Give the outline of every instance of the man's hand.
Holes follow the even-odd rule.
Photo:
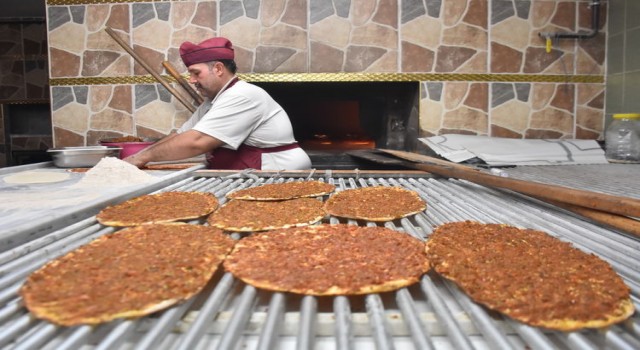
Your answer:
[[[143,167],[144,166],[148,163],[141,155],[142,151],[127,157],[123,160],[134,165],[139,168]]]

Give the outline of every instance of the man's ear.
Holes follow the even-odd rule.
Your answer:
[[[215,74],[219,76],[220,76],[223,74],[224,70],[224,65],[222,62],[218,61],[216,61],[213,66]]]

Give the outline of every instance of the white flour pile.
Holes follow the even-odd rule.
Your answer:
[[[85,173],[83,177],[75,186],[82,187],[107,186],[128,186],[154,182],[156,178],[141,170],[129,163],[114,157],[105,157],[98,162],[95,166]]]

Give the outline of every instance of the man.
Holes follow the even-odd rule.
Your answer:
[[[240,80],[235,76],[236,66],[234,59],[234,50],[230,41],[221,37],[215,37],[196,44],[185,42],[180,47],[180,55],[190,75],[189,80],[206,100],[177,132],[171,134],[140,152],[124,159],[140,168],[148,162],[177,160],[205,154],[209,169],[241,169],[250,168],[266,170],[285,170],[308,169],[312,166],[309,157],[298,145],[294,137],[290,120],[285,111],[261,88]]]

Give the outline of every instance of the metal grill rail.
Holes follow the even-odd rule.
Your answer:
[[[9,251],[0,254],[0,323],[0,347],[11,349],[129,349],[233,349],[241,346],[254,349],[370,349],[374,345],[378,349],[501,349],[529,347],[535,349],[595,349],[605,347],[615,349],[640,349],[640,317],[637,312],[629,321],[603,330],[565,333],[538,329],[488,313],[484,308],[474,303],[453,284],[430,272],[419,283],[395,292],[353,297],[315,297],[262,291],[234,279],[231,274],[218,271],[207,287],[195,298],[162,312],[136,320],[120,320],[96,327],[84,326],[65,328],[32,318],[23,306],[17,293],[27,275],[46,262],[114,230],[96,223],[94,216]],[[570,214],[526,197],[480,186],[465,181],[436,179],[429,177],[388,177],[374,175],[343,177],[334,177],[329,170],[323,174],[308,174],[338,186],[338,190],[369,186],[402,186],[418,192],[428,203],[427,211],[412,217],[384,223],[384,227],[399,230],[425,241],[438,224],[467,219],[485,222],[499,222],[546,231],[562,240],[569,241],[584,251],[594,253],[610,263],[632,289],[632,300],[636,308],[640,308],[640,241],[579,219]],[[305,177],[262,177],[251,174],[236,174],[228,177],[195,176],[166,187],[159,191],[200,191],[213,193],[222,201],[228,191],[264,183],[299,180]],[[352,220],[341,220],[331,216],[323,222],[357,224]]]

